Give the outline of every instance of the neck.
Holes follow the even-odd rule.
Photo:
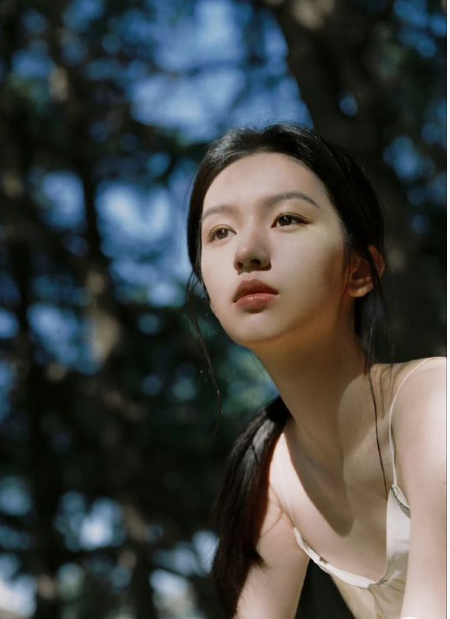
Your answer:
[[[341,330],[332,337],[327,336],[320,342],[315,339],[313,345],[300,348],[297,342],[290,345],[288,341],[276,348],[254,350],[275,384],[282,399],[292,416],[286,428],[292,447],[299,450],[325,473],[339,472],[374,427],[374,416],[368,376],[365,372],[365,356],[360,342],[351,329],[346,333]]]

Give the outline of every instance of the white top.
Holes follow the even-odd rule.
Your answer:
[[[294,526],[294,531],[297,542],[304,551],[319,567],[330,575],[355,619],[399,619],[405,590],[410,538],[410,508],[404,494],[397,484],[397,474],[395,464],[395,449],[392,434],[392,411],[397,396],[403,384],[410,375],[424,363],[433,358],[427,358],[413,368],[403,379],[393,399],[389,412],[389,436],[393,467],[393,477],[394,481],[389,492],[386,514],[386,555],[385,571],[382,577],[377,581],[345,571],[330,564],[314,551],[303,539],[298,529]],[[287,494],[283,476],[281,475],[281,485],[293,521],[291,505]]]

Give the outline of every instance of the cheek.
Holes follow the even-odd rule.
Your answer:
[[[330,281],[334,281],[336,277],[340,279],[342,274],[344,255],[344,247],[339,238],[334,239],[332,235],[328,235],[324,232],[307,238],[301,243],[286,243],[282,246],[281,267],[285,264],[295,265],[297,273],[303,278],[308,280],[315,279],[318,285],[330,283]]]
[[[206,258],[205,260],[202,256],[200,263],[200,271],[204,288],[205,288],[208,296],[213,303],[216,298],[218,286],[218,282],[220,279],[220,268],[216,265],[212,263]]]
[[[226,283],[232,275],[234,259],[234,246],[230,243],[226,246],[211,248],[206,248],[202,253],[200,257],[200,268],[204,284],[210,294],[217,288],[222,289],[222,284]]]
[[[311,253],[305,257],[303,262],[298,269],[291,288],[294,297],[301,305],[319,313],[323,310],[327,311],[339,306],[345,285],[342,270],[343,251],[336,251]]]

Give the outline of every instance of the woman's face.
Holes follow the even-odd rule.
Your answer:
[[[261,153],[246,157],[228,166],[214,179],[205,196],[202,215],[201,240],[201,273],[213,310],[224,329],[235,342],[251,349],[267,343],[286,345],[325,336],[339,326],[337,321],[342,294],[345,288],[344,269],[344,241],[342,225],[318,177],[299,161],[286,155],[275,153]],[[238,301],[235,296],[239,284],[255,279],[273,289],[276,293],[269,296],[257,296],[257,292]]]

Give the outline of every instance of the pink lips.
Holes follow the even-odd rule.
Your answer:
[[[252,295],[258,295],[253,299],[263,301],[270,300],[273,296],[278,294],[278,291],[258,280],[252,279],[253,280],[243,281],[238,287],[233,298],[234,303],[238,301],[244,297]]]

